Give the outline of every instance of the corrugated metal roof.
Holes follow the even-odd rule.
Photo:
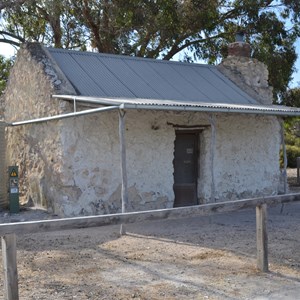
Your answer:
[[[238,104],[258,104],[258,102],[244,92],[231,81],[227,78],[214,66],[166,61],[115,55],[86,52],[73,51],[53,48],[47,48],[50,54],[81,96],[105,97],[151,99],[183,101],[184,103],[191,102]]]
[[[214,103],[206,103],[202,102],[169,100],[130,98],[117,98],[95,97],[83,96],[61,95],[53,95],[54,98],[59,98],[67,100],[100,105],[119,106],[124,109],[142,109],[180,111],[209,112],[216,113],[220,112],[233,113],[260,114],[283,116],[300,116],[300,108],[289,107],[277,105],[245,104],[236,104]]]

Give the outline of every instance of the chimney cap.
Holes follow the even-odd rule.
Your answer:
[[[237,33],[236,31],[235,40],[237,42],[245,42],[245,32],[243,31],[238,31]]]

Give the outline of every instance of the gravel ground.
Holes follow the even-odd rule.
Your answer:
[[[268,232],[269,236],[269,273],[261,273],[256,270],[255,210],[248,210],[209,217],[196,217],[187,219],[171,220],[134,224],[127,226],[128,235],[119,237],[119,226],[111,226],[81,230],[54,232],[46,234],[31,234],[17,237],[19,287],[20,299],[43,299],[47,300],[68,299],[150,299],[181,299],[261,299],[300,299],[300,203],[294,203],[269,208]],[[0,217],[2,222],[18,221],[36,219],[46,219],[56,217],[39,210],[24,210],[18,215],[11,216],[3,211]],[[3,298],[2,273],[1,274],[0,298]]]

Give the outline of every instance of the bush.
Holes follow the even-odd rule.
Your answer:
[[[297,166],[297,157],[300,157],[300,147],[299,147],[292,145],[286,145],[286,149],[288,165],[289,168],[296,168]],[[281,150],[280,159],[281,165],[283,165],[283,155]]]
[[[299,134],[300,130],[299,129],[300,120],[299,116],[294,118],[289,118],[285,119],[284,124],[284,128],[285,138],[287,157],[288,163],[288,167],[292,168],[296,168],[297,166],[297,157],[300,157],[300,141]],[[280,154],[280,166],[283,167],[283,154],[281,149]],[[299,91],[300,92],[300,88]]]

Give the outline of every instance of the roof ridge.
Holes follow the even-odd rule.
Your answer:
[[[216,68],[216,66],[202,63],[192,62],[191,63],[187,62],[178,61],[170,60],[165,60],[157,58],[153,58],[143,57],[133,56],[122,54],[114,54],[110,53],[94,52],[88,51],[74,50],[50,47],[45,47],[44,45],[44,48],[48,50],[50,52],[61,52],[70,53],[78,55],[89,55],[96,56],[109,57],[117,59],[124,59],[140,61],[144,61],[156,63],[175,64],[190,66],[192,65],[194,66],[208,68]]]

